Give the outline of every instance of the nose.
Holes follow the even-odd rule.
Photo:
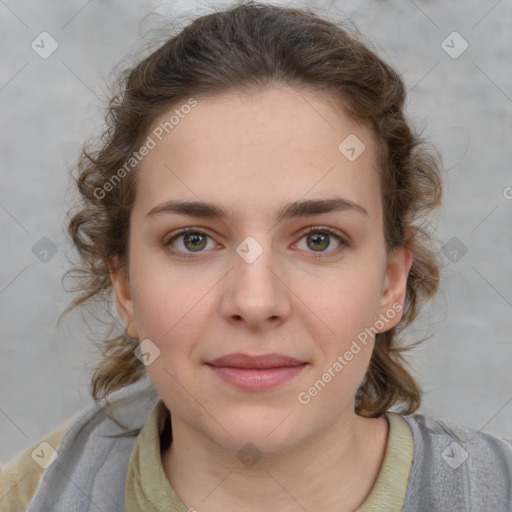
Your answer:
[[[248,237],[237,247],[232,256],[232,267],[226,278],[221,301],[221,312],[227,321],[238,324],[244,323],[253,331],[262,330],[270,326],[275,327],[286,321],[290,313],[290,288],[286,281],[286,277],[284,267],[277,255],[273,253],[268,236],[262,235],[253,237]]]

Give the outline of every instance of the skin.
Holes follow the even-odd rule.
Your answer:
[[[118,268],[113,260],[111,274],[118,311],[131,338],[150,339],[161,353],[147,368],[153,385],[171,412],[173,443],[162,455],[162,465],[170,483],[187,507],[202,511],[267,510],[294,511],[305,510],[353,511],[364,502],[378,475],[386,450],[389,428],[387,418],[363,418],[354,413],[354,397],[366,373],[374,343],[374,338],[305,406],[296,397],[319,379],[365,328],[369,328],[397,303],[403,305],[412,256],[409,248],[400,248],[389,254],[385,252],[381,196],[376,168],[376,146],[372,133],[335,108],[331,99],[308,90],[275,87],[245,95],[233,93],[198,98],[198,104],[144,159],[139,170],[136,199],[130,218],[129,269]],[[297,376],[272,390],[242,391],[221,380],[204,362],[234,352],[250,354],[281,353],[309,363]],[[276,222],[273,212],[285,203],[306,199],[324,199],[339,195],[367,209],[368,217],[352,209]],[[146,216],[153,207],[171,199],[211,202],[233,210],[234,216],[222,220],[169,214]],[[195,258],[181,258],[162,245],[183,227],[192,227],[209,236],[200,240],[201,253],[183,236],[173,241],[174,250]],[[332,227],[350,243],[344,247],[332,234],[319,249],[304,232],[311,226]],[[349,134],[356,134],[367,149],[352,163],[337,148]],[[254,238],[264,251],[253,263],[247,263],[235,250],[248,235]],[[242,464],[236,453],[250,441],[263,457],[251,467]],[[391,329],[402,318],[399,311],[381,330]],[[170,117],[165,112],[155,125]]]

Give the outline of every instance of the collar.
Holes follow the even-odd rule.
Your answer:
[[[161,398],[154,407],[140,433],[130,458],[125,489],[125,512],[136,512],[143,510],[150,512],[188,512],[188,509],[171,486],[164,471],[160,452],[171,442],[170,421],[170,413]],[[378,477],[369,495],[356,512],[375,512],[383,510],[400,512],[403,506],[413,455],[413,440],[411,431],[406,421],[398,414],[389,411],[385,413],[390,425],[386,452]]]

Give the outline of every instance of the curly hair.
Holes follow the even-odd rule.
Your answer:
[[[438,153],[408,125],[404,112],[406,91],[400,75],[372,51],[355,29],[328,20],[312,11],[248,2],[240,2],[230,8],[199,17],[170,37],[146,58],[119,75],[116,93],[109,102],[105,119],[107,128],[92,148],[90,143],[85,145],[78,161],[75,179],[80,196],[69,216],[68,232],[81,260],[67,272],[77,278],[76,295],[63,315],[77,306],[97,300],[112,306],[109,264],[116,258],[122,270],[128,266],[129,219],[136,192],[137,166],[106,192],[105,184],[112,181],[145,139],[154,120],[175,105],[193,96],[218,94],[279,85],[311,89],[334,98],[344,112],[359,123],[370,128],[376,136],[383,209],[385,246],[388,252],[397,247],[410,247],[414,256],[407,283],[403,316],[395,327],[376,335],[374,348],[366,375],[356,395],[355,410],[360,416],[377,417],[395,404],[402,404],[402,413],[411,414],[421,405],[422,394],[401,353],[425,339],[408,346],[401,343],[403,330],[415,320],[423,304],[438,291],[441,264],[438,251],[433,248],[433,233],[424,227],[424,221],[441,203],[442,185]],[[139,380],[144,374],[144,366],[134,354],[134,341],[112,321],[110,332],[100,342],[102,357],[91,378],[90,393],[97,402],[110,392]]]

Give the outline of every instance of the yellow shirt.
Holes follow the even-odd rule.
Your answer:
[[[188,509],[178,496],[168,481],[162,465],[160,447],[160,438],[169,412],[163,401],[158,400],[139,436],[130,458],[125,490],[125,512],[138,512],[142,509],[146,512],[188,512]],[[365,502],[358,508],[356,512],[380,512],[384,510],[391,512],[402,510],[413,454],[413,441],[410,429],[406,422],[396,413],[386,412],[390,425],[387,448],[382,466],[377,479]]]
[[[162,512],[189,512],[183,503],[167,480],[161,460],[161,437],[169,412],[161,398],[154,407],[138,437],[130,457],[125,490],[125,512]],[[390,427],[387,448],[383,463],[377,479],[369,495],[357,512],[379,512],[383,510],[390,512],[400,512],[402,508],[413,455],[413,444],[411,431],[403,418],[396,413],[386,412]],[[43,469],[31,455],[43,440],[49,443],[53,448],[57,448],[62,434],[69,424],[69,420],[21,452],[4,467],[0,471],[0,512],[18,512],[26,509],[38,485]]]
[[[42,441],[46,441],[52,448],[56,448],[64,431],[71,421],[67,421],[21,452],[5,466],[0,469],[0,512],[17,512],[24,511],[27,507],[37,487],[44,468],[36,463],[38,448]],[[31,456],[34,452],[34,458]]]

